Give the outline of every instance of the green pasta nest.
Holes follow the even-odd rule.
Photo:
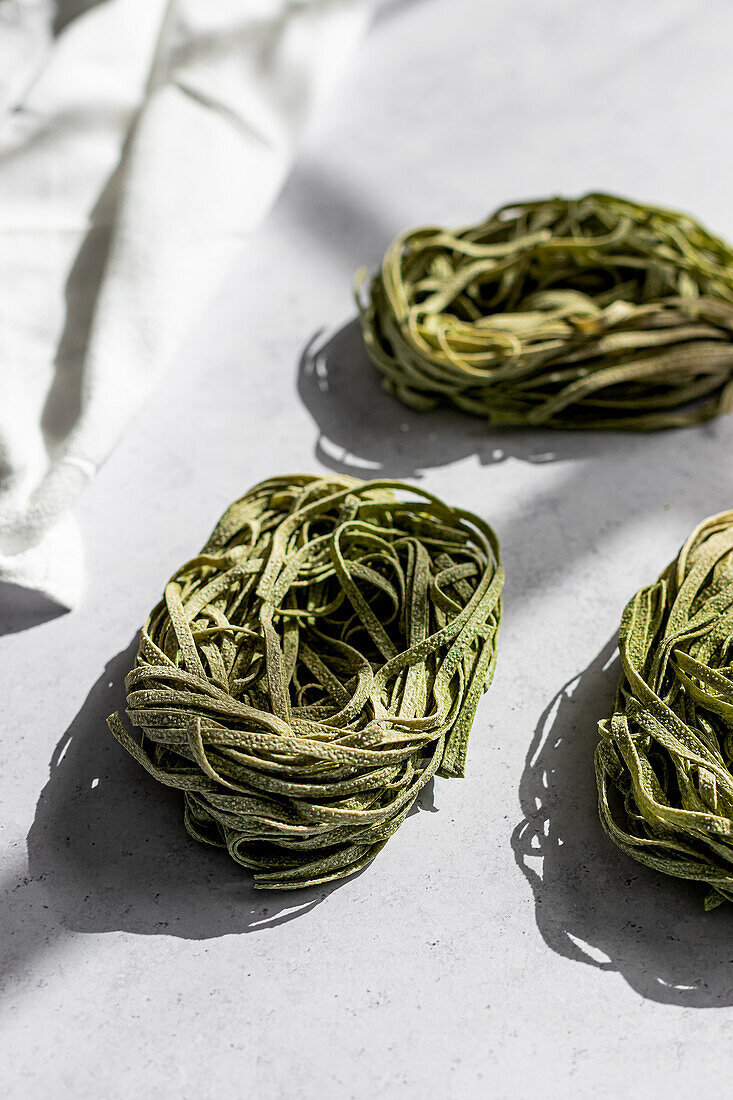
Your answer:
[[[624,610],[619,636],[623,673],[611,718],[600,723],[596,762],[600,817],[605,831],[622,850],[643,864],[673,876],[705,883],[711,888],[706,901],[707,909],[733,896],[733,511],[705,520],[688,538],[679,554],[656,583],[639,591]]]
[[[413,408],[428,409],[442,402],[487,418],[492,424],[566,428],[647,430],[694,424],[731,410],[733,400],[733,249],[687,216],[601,193],[573,200],[558,198],[503,207],[481,224],[453,231],[437,227],[415,228],[396,238],[363,296],[364,272],[357,277],[357,299],[368,354],[385,377],[385,388]]]
[[[339,879],[366,866],[394,833],[433,774],[463,776],[469,732],[480,694],[488,687],[494,671],[503,579],[497,540],[487,524],[420,489],[398,482],[298,475],[271,479],[255,487],[226,511],[201,553],[176,572],[142,631],[135,669],[127,676],[127,715],[140,736],[132,737],[116,714],[108,722],[116,738],[157,780],[184,793],[186,828],[197,841],[226,847],[233,859],[253,871],[256,887],[288,889]]]

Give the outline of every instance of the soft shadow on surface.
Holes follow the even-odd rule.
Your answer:
[[[64,289],[65,317],[54,360],[55,373],[46,398],[42,416],[42,428],[49,453],[53,455],[56,446],[62,446],[79,418],[86,383],[85,358],[97,302],[111,245],[115,215],[120,197],[126,158],[132,139],[132,130],[123,145],[120,160],[102,190],[89,217],[89,225],[70,270]]]
[[[29,880],[40,885],[45,905],[64,929],[83,932],[125,931],[142,934],[162,934],[198,939],[271,928],[309,911],[344,882],[296,891],[256,891],[247,872],[222,851],[196,843],[184,830],[181,795],[156,783],[114,740],[104,721],[111,712],[124,709],[124,676],[134,663],[136,641],[109,663],[53,754],[50,778],[40,797],[28,839]],[[27,936],[32,944],[34,929],[16,929],[14,934]]]
[[[524,816],[512,838],[515,857],[533,890],[538,928],[547,945],[562,956],[603,970],[616,971],[642,996],[664,1003],[699,1008],[733,1006],[733,907],[724,905],[707,914],[702,907],[705,889],[651,871],[622,854],[605,835],[598,821],[593,761],[598,719],[609,713],[620,672],[614,637],[584,672],[567,684],[555,697],[538,723],[520,784],[520,801]]]
[[[515,457],[534,463],[592,456],[598,457],[619,448],[619,433],[491,429],[484,420],[446,407],[427,412],[414,411],[383,390],[380,375],[365,352],[358,319],[353,320],[333,334],[316,333],[303,351],[298,369],[297,390],[319,431],[314,454],[323,465],[338,472],[360,477],[419,477],[423,471],[476,455],[483,466]]]
[[[421,6],[427,6],[432,0],[382,0],[377,9],[374,19],[374,23],[377,24],[407,12],[416,7]]]
[[[38,592],[7,582],[0,582],[0,636],[19,632],[45,623],[66,613],[66,609]]]
[[[304,157],[297,162],[285,186],[280,204],[280,215],[291,221],[295,232],[310,234],[319,253],[330,254],[340,263],[347,260],[346,291],[350,287],[357,269],[364,266],[375,270],[381,263],[385,250],[400,228],[376,211],[368,193],[361,190],[359,181]]]
[[[109,2],[109,0],[57,0],[54,5],[55,11],[53,25],[53,33],[57,36],[61,34],[68,25],[93,8],[98,6],[102,3]]]

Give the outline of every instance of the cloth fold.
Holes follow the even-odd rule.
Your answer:
[[[184,335],[214,293],[247,234],[263,219],[284,182],[305,126],[344,68],[375,6],[368,0],[103,0],[57,4],[44,0],[0,0],[0,545],[0,579],[34,588],[67,607],[76,604],[83,584],[82,542],[70,509],[119,439],[127,423],[173,358]]]

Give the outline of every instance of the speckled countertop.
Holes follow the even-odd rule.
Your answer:
[[[733,503],[733,421],[649,437],[489,432],[480,422],[447,413],[420,416],[383,395],[361,349],[349,289],[355,268],[376,263],[390,238],[407,223],[472,221],[509,198],[607,189],[690,210],[722,234],[733,236],[730,141],[732,7],[723,0],[562,0],[416,0],[385,5],[341,90],[315,130],[275,213],[246,248],[227,285],[78,508],[88,553],[89,584],[81,607],[51,620],[41,601],[3,593],[1,783],[2,861],[0,1042],[4,1094],[16,1097],[466,1097],[664,1097],[721,1088],[733,1027],[733,910],[704,914],[696,893],[632,864],[611,847],[596,824],[592,762],[596,719],[608,707],[617,674],[612,641],[625,600],[665,565],[696,521]],[[508,578],[497,675],[475,721],[465,782],[439,780],[369,870],[332,888],[280,895],[256,894],[238,867],[185,837],[176,797],[157,789],[107,734],[103,718],[119,704],[136,630],[173,568],[197,549],[230,499],[270,473],[323,469],[407,477],[488,518],[501,537]]]

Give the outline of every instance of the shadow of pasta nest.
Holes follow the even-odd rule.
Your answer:
[[[623,672],[612,716],[599,724],[601,739],[595,754],[601,823],[613,841],[632,858],[666,874],[708,885],[707,909],[733,897],[733,511],[703,521],[656,583],[639,591],[624,610],[619,636]]]
[[[117,739],[157,780],[184,793],[186,829],[199,841],[226,847],[233,858],[254,872],[255,886],[290,889],[343,877],[365,867],[399,826],[432,775],[462,776],[469,732],[479,698],[493,676],[503,577],[496,537],[482,519],[449,506],[424,491],[396,482],[298,476],[268,480],[229,507],[201,553],[177,571],[142,631],[135,668],[127,678],[127,715],[140,736],[132,737],[116,714],[108,722]]]
[[[425,410],[443,402],[487,418],[494,425],[647,430],[697,423],[731,410],[733,403],[733,249],[689,216],[603,194],[591,194],[575,200],[557,198],[504,206],[482,223],[453,231],[436,226],[408,230],[394,241],[362,299],[363,272],[357,279],[357,298],[367,352],[384,377],[385,388],[412,407]]]

